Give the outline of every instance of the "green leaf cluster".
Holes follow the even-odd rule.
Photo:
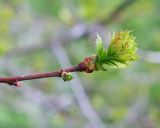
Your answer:
[[[135,37],[131,34],[131,31],[121,31],[119,32],[118,32],[114,35],[112,37],[110,41],[110,45],[109,45],[108,49],[105,49],[103,45],[103,42],[100,36],[98,35],[97,34],[96,45],[96,53],[97,51],[96,66],[97,70],[107,70],[104,67],[104,65],[109,65],[113,67],[119,67],[117,68],[124,67],[129,64],[129,63],[138,59],[138,56],[136,52],[137,48],[137,45],[135,41]]]

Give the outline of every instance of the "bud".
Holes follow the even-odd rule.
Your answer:
[[[134,61],[138,59],[138,56],[136,52],[137,50],[137,44],[135,42],[135,37],[132,36],[130,31],[121,31],[112,36],[110,44],[108,48],[109,49],[106,49],[104,48],[102,40],[100,36],[98,35],[97,34],[96,47],[97,54],[96,65],[96,69],[99,70],[105,70],[104,65],[107,64],[105,65],[115,66],[120,68],[123,63],[123,67],[130,63],[130,62]]]
[[[64,70],[61,74],[62,79],[65,81],[69,81],[73,79],[73,77],[71,73],[69,72],[65,72]]]
[[[96,56],[94,55],[92,56],[86,57],[79,65],[79,66],[81,70],[86,72],[87,73],[91,73],[95,70],[96,66]]]
[[[112,60],[116,62],[127,64],[128,64],[132,61],[134,61],[138,59],[138,56],[136,52],[137,50],[137,44],[135,42],[135,37],[132,36],[130,31],[122,31],[117,33],[112,37],[111,42],[111,43],[108,49],[107,54],[108,57],[111,57],[111,61]]]

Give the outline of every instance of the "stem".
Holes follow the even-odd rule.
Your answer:
[[[63,69],[56,71],[44,73],[34,74],[24,76],[8,77],[0,77],[0,83],[6,83],[10,85],[19,86],[20,86],[19,80],[20,81],[30,80],[43,78],[54,77],[61,77],[63,71],[64,72],[78,72],[83,71],[78,64],[77,66],[69,68]]]
[[[43,73],[35,74],[28,75],[24,76],[8,77],[0,77],[0,83],[5,83],[11,85],[13,85],[19,87],[21,85],[19,81],[23,81],[28,80],[38,79],[52,77],[62,77],[65,82],[66,80],[65,81],[63,77],[64,77],[64,73],[73,72],[83,72],[90,73],[94,71],[95,69],[95,57],[97,56],[90,56],[85,58],[83,58],[85,59],[76,66],[64,69],[61,69],[56,71]]]

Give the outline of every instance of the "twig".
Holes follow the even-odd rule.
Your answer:
[[[118,6],[111,14],[110,16],[105,18],[100,21],[101,24],[107,24],[107,25],[114,21],[115,18],[124,10],[129,6],[135,2],[137,0],[126,0]]]
[[[92,63],[94,58],[96,58],[96,54],[95,56],[91,56],[84,58],[85,59],[76,66],[64,69],[61,69],[56,71],[43,73],[35,74],[28,75],[24,76],[8,77],[0,77],[0,83],[6,83],[10,85],[13,85],[19,87],[21,84],[18,82],[21,81],[29,80],[38,79],[52,77],[63,77],[61,78],[65,81],[68,81],[72,79],[73,78],[70,73],[71,72],[83,72],[90,73],[94,71],[95,71],[95,66],[92,66],[95,65],[95,61],[94,60],[94,64]]]
[[[44,78],[53,77],[62,77],[63,72],[76,72],[83,71],[83,70],[78,64],[77,66],[65,69],[58,70],[58,71],[43,73],[28,75],[24,76],[10,77],[0,77],[0,83],[6,83],[10,85],[13,85],[19,87],[20,85],[19,81],[31,80],[36,79]]]
[[[158,51],[152,51],[139,49],[138,51],[141,56],[142,60],[147,62],[152,63],[159,64],[160,62],[160,52]]]

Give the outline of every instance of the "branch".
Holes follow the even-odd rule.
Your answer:
[[[158,51],[152,51],[139,49],[138,51],[141,56],[142,60],[146,61],[146,62],[158,64],[160,63],[160,52]]]
[[[63,79],[63,80],[67,81],[68,74],[66,73],[73,72],[79,72],[84,70],[78,65],[78,66],[73,67],[65,69],[63,69],[56,71],[44,73],[35,74],[23,76],[11,77],[0,77],[0,83],[5,83],[11,85],[13,85],[19,87],[21,84],[18,82],[21,81],[29,80],[38,79],[52,77],[62,77]]]
[[[110,41],[110,45],[109,45],[108,49],[104,48],[102,39],[101,38],[98,34],[97,36],[96,43],[96,54],[88,57],[84,58],[84,60],[77,65],[77,66],[52,72],[36,74],[24,76],[11,77],[7,78],[0,78],[0,83],[6,83],[10,85],[19,86],[20,86],[19,80],[20,81],[36,79],[51,77],[63,77],[61,78],[65,81],[69,81],[73,78],[70,72],[81,72],[92,73],[90,72],[101,70],[106,71],[105,67],[106,65],[109,66],[116,67],[120,68],[120,65],[124,67],[125,66],[131,62],[137,60],[138,56],[136,52],[137,46],[136,48],[136,43],[133,36],[130,31],[120,31],[114,35]]]
[[[104,25],[104,24],[108,24],[107,25],[111,23],[113,21],[114,21],[115,18],[124,10],[138,0],[126,0],[120,4],[111,14],[110,16],[105,18],[100,21],[100,23]]]

